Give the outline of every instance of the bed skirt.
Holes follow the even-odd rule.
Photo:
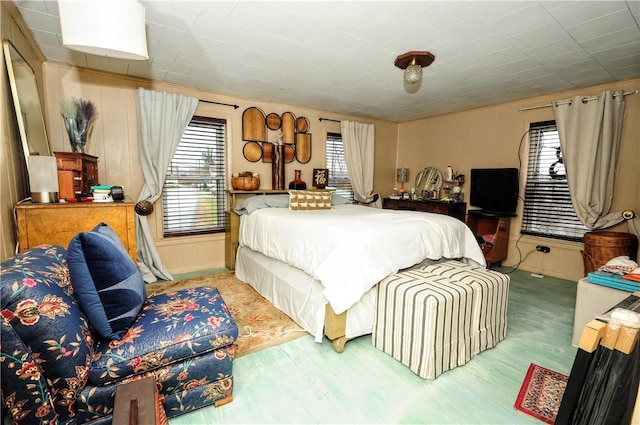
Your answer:
[[[325,334],[326,311],[328,303],[322,292],[323,288],[320,282],[301,270],[266,256],[243,246],[239,246],[237,254],[235,274],[237,278],[248,283],[259,293],[275,306],[286,314],[313,336],[316,342],[322,342]],[[363,296],[360,301],[350,308],[347,312],[344,334],[347,340],[372,333],[375,313],[377,292],[375,286]],[[328,337],[333,338],[340,330],[328,329]]]

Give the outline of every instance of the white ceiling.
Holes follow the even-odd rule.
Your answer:
[[[297,1],[140,1],[146,7],[146,27],[150,59],[146,61],[128,61],[78,53],[63,48],[56,0],[14,1],[47,59],[78,66],[164,81],[234,95],[400,122],[470,108],[576,89],[597,84],[640,77],[640,0],[589,1]],[[403,71],[393,65],[397,55],[413,50],[428,50],[437,57],[432,65],[424,69],[423,85],[416,93],[408,93],[403,86]]]

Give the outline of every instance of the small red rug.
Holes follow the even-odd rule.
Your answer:
[[[515,403],[515,408],[537,419],[549,424],[553,424],[557,415],[567,383],[568,376],[540,366],[531,363],[525,377]]]

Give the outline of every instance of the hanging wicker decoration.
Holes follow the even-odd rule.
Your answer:
[[[145,216],[149,215],[153,212],[154,208],[152,203],[146,200],[144,200],[136,203],[135,207],[135,211],[138,215]]]

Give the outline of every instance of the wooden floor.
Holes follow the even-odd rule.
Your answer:
[[[169,425],[278,423],[319,424],[543,424],[516,410],[513,406],[528,366],[532,362],[568,375],[576,352],[571,343],[576,286],[575,282],[547,277],[536,278],[523,271],[515,271],[511,276],[508,312],[508,337],[494,348],[477,355],[468,364],[446,372],[433,381],[421,379],[402,364],[372,346],[369,335],[348,342],[344,353],[336,354],[329,343],[317,344],[309,335],[284,344],[234,360],[234,402],[217,408],[205,408],[171,419]]]

